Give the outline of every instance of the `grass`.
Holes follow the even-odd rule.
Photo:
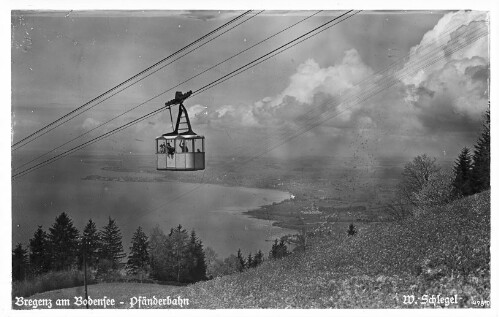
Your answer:
[[[429,307],[421,305],[404,305],[402,295],[414,295],[418,297],[425,295],[458,296],[458,303],[453,307],[476,307],[476,301],[490,301],[490,191],[481,194],[456,201],[444,208],[429,210],[415,218],[396,223],[358,224],[358,235],[351,237],[346,236],[346,228],[336,234],[313,238],[307,253],[295,254],[280,261],[268,262],[254,270],[187,287],[182,293],[186,297],[194,298],[194,306],[206,308],[250,308],[254,307],[289,308],[416,308]]]
[[[60,271],[56,272],[50,272],[37,277],[33,279],[13,282],[12,292],[12,296],[28,297],[35,294],[57,289],[79,286],[84,284],[84,277],[82,271]]]
[[[189,298],[189,308],[412,308],[445,307],[445,303],[421,305],[423,295],[447,297],[457,296],[458,302],[448,307],[488,307],[477,304],[490,301],[490,191],[479,194],[456,201],[444,207],[426,210],[415,217],[403,221],[387,223],[356,223],[358,233],[354,236],[347,236],[348,225],[340,222],[332,228],[317,229],[310,240],[306,253],[296,253],[277,261],[267,261],[257,268],[241,273],[183,287],[164,286],[148,284],[114,284],[92,285],[91,295],[128,299],[141,294],[159,298],[167,296]],[[414,295],[418,303],[410,305],[404,304],[403,295]],[[58,296],[68,296],[70,292],[81,292],[81,287],[62,291]],[[45,298],[56,293],[51,292],[37,295],[32,298]]]

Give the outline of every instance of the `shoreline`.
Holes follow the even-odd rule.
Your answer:
[[[268,220],[272,221],[272,226],[288,230],[297,230],[297,227],[285,221],[280,221],[276,217],[269,218],[262,214],[262,212],[267,211],[273,207],[292,201],[293,194],[289,191],[267,187],[252,187],[237,185],[232,185],[228,183],[200,182],[187,180],[167,179],[154,176],[154,173],[142,172],[133,172],[138,174],[146,173],[152,176],[150,177],[116,176],[112,177],[111,176],[95,175],[95,174],[82,177],[81,180],[88,181],[124,182],[158,183],[175,183],[175,182],[188,184],[211,185],[234,188],[261,190],[269,190],[283,193],[289,197],[280,201],[258,206],[257,208],[241,211],[241,214],[250,218],[261,220]],[[106,171],[119,172],[126,172],[124,171],[118,171],[110,169],[105,169]]]

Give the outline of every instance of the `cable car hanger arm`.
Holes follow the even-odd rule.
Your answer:
[[[192,90],[191,90],[183,94],[180,91],[176,91],[175,98],[165,103],[165,107],[170,110],[170,117],[172,125],[172,130],[173,130],[171,134],[175,134],[179,135],[184,134],[196,134],[192,130],[187,110],[183,104],[183,102],[192,95]],[[179,104],[179,110],[175,127],[173,127],[173,120],[171,110],[171,106]],[[187,128],[179,126],[182,124],[187,125]],[[180,133],[179,129],[180,130],[185,131]],[[183,117],[184,121],[181,121]]]
[[[175,97],[175,98],[165,103],[165,105],[168,109],[169,108],[173,105],[179,104],[180,105],[182,104],[184,100],[185,100],[192,95],[192,90],[189,91],[183,94],[179,91],[176,92]]]

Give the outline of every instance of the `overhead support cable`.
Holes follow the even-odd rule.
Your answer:
[[[11,147],[13,152],[19,149],[63,124],[69,121],[115,95],[123,91],[148,77],[186,55],[198,49],[243,23],[244,23],[263,12],[263,10],[253,15],[213,38],[197,46],[173,61],[163,66],[165,62],[176,56],[191,47],[199,43],[241,19],[253,11],[252,9],[245,12],[219,27],[194,41],[175,52],[136,74],[124,81],[103,93],[59,118],[37,130],[29,135],[14,143]],[[97,102],[96,105],[92,103]]]
[[[427,58],[428,62],[423,59],[417,62],[426,64],[421,65],[414,63],[413,68],[408,71],[397,74],[397,80],[391,80],[386,87],[362,92],[365,94],[351,95],[353,99],[347,109],[378,94],[394,85],[405,77],[412,76],[419,71],[428,67],[438,62],[488,34],[488,30],[480,30],[476,29],[469,32],[463,36],[466,40],[455,40],[455,43],[449,44],[448,43],[436,48],[433,54],[431,52],[426,55],[430,57],[440,50],[441,47],[446,47],[446,54],[433,59]],[[84,143],[80,145],[22,171],[12,176],[14,178],[24,175],[72,153],[80,149],[98,141],[159,113],[166,108],[162,107],[132,121]],[[279,51],[273,50],[274,55],[266,54],[238,69],[236,73],[232,72],[196,90],[199,93],[215,86],[227,80],[228,78],[245,71],[274,56],[283,52],[285,50]],[[261,156],[275,148],[304,133],[332,118],[346,111],[345,109],[341,111],[315,122],[311,127],[307,127],[286,138],[284,141],[247,160],[248,162],[256,158]],[[390,73],[377,81],[390,79]],[[265,55],[267,57],[262,60]],[[155,98],[154,97],[145,102]]]
[[[181,82],[157,95],[153,98],[145,102],[139,104],[124,112],[119,115],[112,118],[85,132],[66,142],[41,155],[22,164],[13,169],[14,171],[18,170],[58,150],[66,145],[75,141],[108,124],[113,121],[138,108],[153,100],[194,79],[219,66],[251,49],[288,30],[322,12],[322,10],[320,10],[294,23],[282,30],[269,36],[264,39],[237,53],[212,66],[197,74]],[[170,118],[171,116],[171,108],[170,110]],[[260,12],[254,15],[258,15]],[[173,126],[173,120],[172,122],[172,128]]]

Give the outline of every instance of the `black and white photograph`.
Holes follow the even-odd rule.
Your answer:
[[[5,264],[7,311],[154,309],[346,309],[358,311],[377,309],[465,309],[474,313],[494,313],[491,295],[491,139],[491,108],[498,98],[491,93],[492,38],[498,30],[491,1],[467,1],[436,8],[370,7],[357,2],[350,8],[320,2],[298,7],[282,3],[268,8],[248,3],[233,7],[178,4],[174,7],[111,7],[10,5],[10,46],[6,76],[11,115],[5,113],[5,180],[7,209],[4,223],[5,257],[9,251],[12,261]]]

